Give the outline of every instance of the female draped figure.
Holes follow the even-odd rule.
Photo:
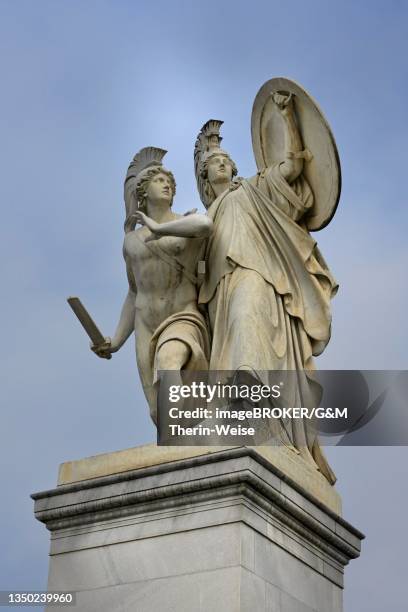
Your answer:
[[[269,370],[295,370],[299,385],[294,386],[290,406],[301,406],[312,384],[310,371],[314,369],[313,356],[322,353],[330,338],[331,320],[330,301],[338,286],[302,220],[305,214],[313,205],[314,195],[302,171],[312,153],[305,150],[298,130],[291,96],[275,92],[273,99],[283,120],[286,151],[285,157],[248,179],[236,178],[237,169],[229,154],[220,148],[220,121],[210,120],[201,129],[195,145],[195,170],[200,196],[213,222],[213,230],[207,245],[207,276],[200,290],[199,303],[207,305],[212,336],[210,370],[233,370],[246,369],[259,372]],[[306,460],[313,463],[332,484],[335,478],[322,452],[316,435],[307,429],[302,421],[292,421],[281,426],[279,434],[282,442],[295,447]]]

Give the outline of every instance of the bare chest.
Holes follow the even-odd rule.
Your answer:
[[[132,262],[139,263],[164,254],[177,259],[181,261],[188,258],[191,254],[192,246],[192,239],[180,237],[166,236],[162,237],[158,240],[150,241],[146,243],[145,238],[150,235],[149,231],[142,230],[137,232],[133,232],[126,237],[125,248],[125,252]]]

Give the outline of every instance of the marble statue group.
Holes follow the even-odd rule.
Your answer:
[[[181,216],[173,212],[172,205],[176,192],[176,178],[163,164],[164,150],[153,147],[143,148],[135,155],[127,171],[124,188],[126,210],[124,252],[129,288],[114,336],[91,348],[101,358],[111,357],[135,331],[137,364],[152,419],[157,422],[157,390],[162,370],[295,370],[305,379],[314,368],[313,358],[324,350],[330,338],[331,322],[330,301],[338,287],[310,232],[325,227],[334,213],[340,193],[340,168],[335,144],[328,125],[316,103],[299,85],[287,79],[277,78],[265,83],[256,97],[252,115],[252,137],[258,172],[250,178],[241,178],[231,154],[221,147],[221,121],[209,120],[199,131],[194,150],[194,166],[198,192],[207,212],[201,215],[194,209]],[[310,437],[300,422],[280,433],[333,483],[335,478],[323,455],[316,437]]]

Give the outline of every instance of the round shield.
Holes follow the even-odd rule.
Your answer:
[[[303,173],[314,194],[314,205],[303,219],[309,230],[317,231],[328,224],[336,211],[341,189],[341,169],[336,144],[330,128],[319,106],[301,86],[289,79],[279,77],[267,81],[260,89],[255,99],[252,112],[251,127],[253,148],[258,170],[261,170],[277,162],[283,161],[286,156],[284,123],[278,107],[270,95],[275,92],[292,94],[296,118],[304,149],[308,149],[313,157],[308,161],[304,161]]]

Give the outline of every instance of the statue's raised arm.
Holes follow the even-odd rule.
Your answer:
[[[290,184],[298,178],[302,172],[304,167],[304,160],[310,161],[313,157],[309,150],[303,150],[302,144],[302,140],[297,123],[293,101],[293,94],[286,92],[273,92],[271,96],[280,112],[282,119],[284,134],[284,144],[285,146],[283,159],[279,164],[279,171],[283,178]]]
[[[268,81],[260,88],[253,105],[251,124],[253,150],[259,173],[278,166],[281,174],[288,183],[292,184],[298,177],[302,177],[310,188],[310,194],[313,199],[303,219],[307,229],[314,231],[321,229],[329,223],[335,213],[340,196],[341,184],[341,169],[335,140],[328,123],[317,103],[313,99],[301,86],[289,79],[278,77]]]

